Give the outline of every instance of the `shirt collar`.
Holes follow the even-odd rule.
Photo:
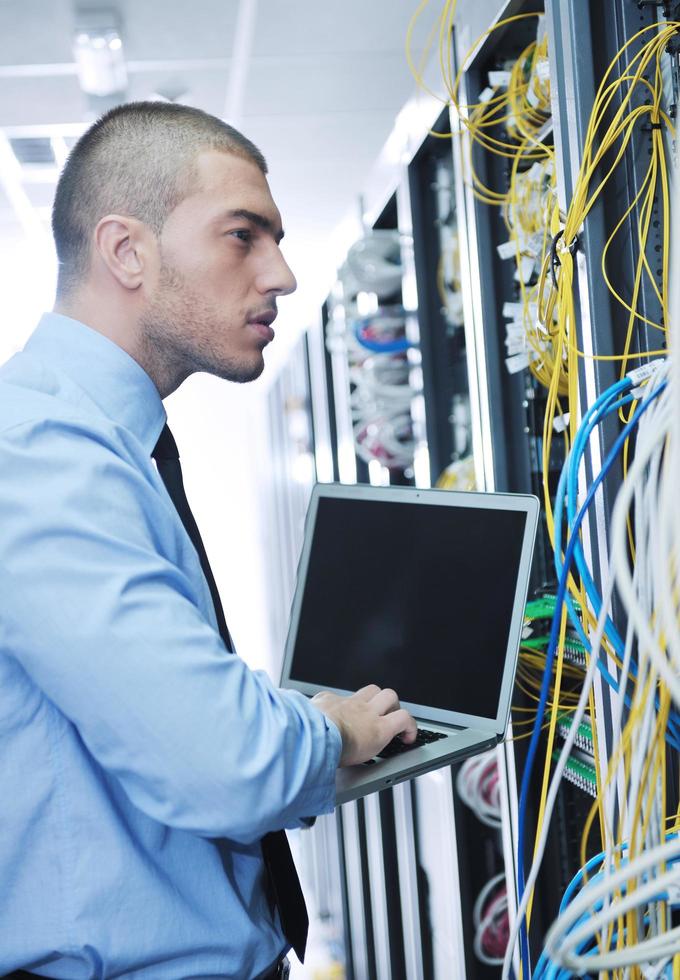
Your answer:
[[[127,352],[99,332],[76,320],[60,314],[45,313],[25,347],[26,352],[37,356],[69,377],[107,417],[132,431],[150,454],[167,419],[159,392],[148,374]]]

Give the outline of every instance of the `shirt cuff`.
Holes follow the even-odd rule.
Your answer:
[[[327,744],[324,763],[321,769],[318,781],[301,794],[303,812],[319,815],[333,811],[335,807],[336,774],[342,750],[342,738],[338,727],[324,713],[318,712],[322,717],[326,732]]]

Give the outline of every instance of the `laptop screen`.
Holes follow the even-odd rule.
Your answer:
[[[351,691],[370,683],[394,688],[403,702],[488,718],[497,717],[525,538],[526,510],[436,504],[320,496],[309,549],[293,652],[288,671],[289,681]],[[477,495],[465,494],[466,501],[473,501]]]

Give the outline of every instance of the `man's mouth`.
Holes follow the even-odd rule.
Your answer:
[[[276,311],[268,310],[249,317],[247,322],[265,341],[270,342],[275,336],[274,331],[271,326],[277,315]]]

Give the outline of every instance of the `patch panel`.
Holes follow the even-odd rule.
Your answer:
[[[575,755],[571,755],[567,762],[563,774],[565,779],[573,783],[591,796],[596,797],[597,793],[596,771],[594,764],[583,759]],[[560,755],[559,751],[554,751],[552,756],[554,761],[558,760]]]

